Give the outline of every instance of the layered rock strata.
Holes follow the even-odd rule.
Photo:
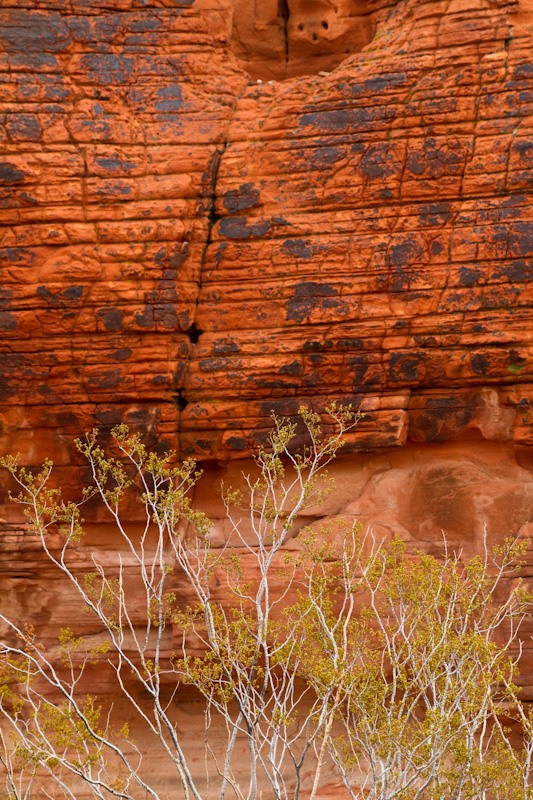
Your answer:
[[[333,497],[301,523],[335,517],[359,519],[383,538],[396,533],[430,550],[439,546],[442,529],[456,546],[472,551],[481,546],[485,522],[492,541],[514,531],[527,536],[533,501],[532,411],[533,145],[533,5],[488,0],[428,0],[259,3],[217,0],[0,0],[0,83],[1,451],[19,451],[30,466],[52,457],[60,484],[73,493],[85,477],[71,439],[96,425],[104,434],[122,420],[155,442],[206,462],[206,474],[196,499],[216,520],[216,542],[225,542],[224,510],[217,498],[220,477],[238,483],[241,464],[269,434],[271,411],[295,417],[301,403],[324,414],[330,401],[350,403],[366,416],[348,438]],[[3,585],[22,617],[31,609],[46,636],[68,619],[70,598],[46,570],[37,542],[23,534],[17,510],[7,505],[2,546]],[[112,530],[96,517],[78,556],[81,571],[94,547],[109,554],[115,547]],[[533,698],[533,679],[526,664],[522,678]]]
[[[37,442],[63,464],[71,463],[67,437],[96,423],[104,428],[124,419],[177,443],[182,454],[203,458],[244,457],[268,425],[271,408],[292,415],[302,401],[321,410],[331,400],[349,401],[367,412],[350,446],[367,450],[424,441],[444,441],[471,427],[487,438],[529,445],[531,261],[533,250],[530,194],[531,41],[527,9],[492,3],[402,3],[372,11],[376,32],[372,42],[333,71],[285,81],[253,84],[231,52],[232,9],[224,3],[71,3],[35,2],[17,8],[2,2],[3,83],[2,334],[4,447],[23,449],[30,461]]]
[[[223,460],[246,457],[269,431],[271,410],[293,416],[302,402],[322,412],[330,401],[350,402],[366,415],[347,444],[347,452],[447,441],[469,430],[488,441],[513,442],[521,449],[531,444],[531,289],[533,233],[531,194],[532,10],[526,5],[475,0],[324,5],[268,4],[248,13],[240,0],[80,2],[29,0],[23,6],[2,0],[0,35],[2,46],[2,228],[0,257],[2,270],[2,450],[20,450],[29,464],[51,455],[66,486],[79,482],[70,438],[96,424],[105,431],[121,420],[141,429],[149,440],[167,442],[183,456]],[[305,69],[313,73],[284,81],[255,82],[246,69],[281,75]],[[344,57],[349,42],[353,52],[332,73],[318,68]],[[261,32],[275,30],[286,38],[283,48]]]

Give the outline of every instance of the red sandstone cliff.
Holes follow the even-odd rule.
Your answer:
[[[245,456],[273,407],[292,414],[302,400],[320,408],[328,398],[347,398],[368,412],[352,446],[358,449],[447,440],[466,428],[477,428],[485,439],[529,444],[531,261],[531,38],[527,11],[493,2],[405,2],[366,11],[375,38],[333,70],[276,82],[252,83],[231,51],[231,6],[226,2],[27,3],[25,8],[2,1],[2,128],[2,398],[3,448],[23,448],[30,462],[46,451],[69,464],[68,436],[95,423],[106,428],[122,418],[178,443],[182,453],[203,458]],[[306,57],[307,72],[340,59],[327,50],[362,44],[349,33],[357,12],[343,17],[347,33],[319,43],[315,64],[307,46],[290,43],[285,53],[261,38],[266,22],[246,16],[256,33],[255,71],[291,70]],[[324,14],[318,3],[315,28]]]
[[[216,518],[221,541],[225,534],[217,487],[221,473],[237,476],[241,464],[268,429],[270,410],[293,416],[302,401],[321,411],[330,400],[349,401],[366,412],[336,470],[337,491],[315,515],[356,517],[385,537],[395,532],[431,547],[443,528],[455,543],[475,549],[487,522],[491,538],[529,530],[533,497],[532,412],[533,258],[533,9],[523,3],[476,0],[415,0],[324,3],[264,2],[256,15],[246,0],[0,0],[0,93],[1,432],[1,451],[20,451],[29,465],[53,457],[62,483],[71,489],[81,480],[71,437],[95,425],[106,431],[120,420],[208,464],[200,500]],[[46,626],[60,607],[61,589],[44,574],[38,551],[22,540],[14,510],[7,507],[1,571],[21,610],[33,602]],[[100,525],[100,546],[112,549]]]

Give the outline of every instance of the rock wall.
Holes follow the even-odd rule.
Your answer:
[[[479,548],[486,523],[491,542],[514,531],[526,536],[533,513],[532,345],[533,239],[533,5],[502,0],[308,0],[0,0],[0,289],[0,449],[19,452],[30,466],[53,457],[61,484],[72,492],[84,477],[72,438],[97,424],[104,434],[122,420],[155,442],[206,462],[206,475],[196,498],[217,520],[217,536],[224,541],[223,509],[217,499],[221,476],[234,481],[270,428],[270,411],[293,417],[302,403],[322,413],[330,401],[348,402],[365,412],[336,469],[337,491],[313,517],[356,517],[382,537],[395,533],[430,550],[439,546],[441,530],[469,552]],[[30,607],[44,631],[69,617],[69,601],[46,569],[35,543],[23,535],[16,508],[4,506],[0,576],[22,617]],[[113,550],[112,533],[96,520],[91,531],[104,550]],[[530,650],[522,678],[533,698]],[[81,545],[80,564],[91,545]]]
[[[231,7],[232,13],[231,46],[240,63],[253,79],[284,79],[298,75],[310,75],[336,67],[349,55],[359,51],[372,40],[375,28],[375,5],[367,0],[270,0],[252,3],[248,0],[233,0]]]
[[[369,413],[352,446],[365,449],[450,439],[466,428],[477,428],[485,438],[529,444],[530,360],[528,330],[531,302],[528,293],[532,248],[528,167],[524,157],[530,142],[526,51],[530,35],[521,38],[500,6],[421,4],[388,9],[372,43],[329,75],[256,86],[239,100],[217,178],[216,220],[206,254],[195,323],[203,331],[184,377],[183,450],[225,457],[247,450],[274,398],[280,410],[291,414],[302,398],[320,408],[325,399],[348,398]]]
[[[32,2],[25,8],[2,1],[2,206],[2,447],[22,449],[30,462],[46,450],[64,465],[71,463],[68,436],[95,423],[105,428],[123,419],[179,446],[181,454],[223,459],[246,456],[269,423],[270,408],[293,415],[301,401],[321,409],[331,399],[348,400],[368,413],[351,445],[353,450],[448,440],[471,428],[487,439],[529,445],[531,261],[533,253],[531,206],[531,39],[527,8],[490,2],[406,2],[371,10],[376,31],[371,43],[332,70],[283,81],[253,82],[232,53],[232,19],[246,17],[240,3],[206,2]],[[348,5],[344,12],[345,34],[357,51],[359,44]],[[261,32],[265,5],[257,18],[247,15]]]

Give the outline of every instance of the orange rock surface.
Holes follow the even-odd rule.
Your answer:
[[[531,193],[531,19],[528,7],[490,2],[406,2],[365,11],[376,31],[372,41],[328,73],[319,68],[335,44],[330,67],[343,56],[348,39],[356,51],[362,43],[350,34],[360,6],[344,2],[334,20],[317,2],[308,16],[305,48],[297,36],[304,7],[294,1],[285,8],[287,47],[282,53],[261,36],[273,20],[245,14],[242,2],[144,2],[97,3],[33,0],[24,7],[2,0],[0,34],[2,46],[2,312],[2,397],[3,449],[22,449],[30,462],[45,451],[70,464],[69,435],[94,424],[105,428],[123,419],[179,446],[181,454],[222,459],[245,456],[268,425],[270,408],[292,415],[302,401],[321,409],[331,399],[347,400],[368,412],[351,446],[362,450],[449,439],[470,427],[489,439],[530,444],[532,220]],[[297,58],[318,72],[282,81],[254,82],[244,69],[251,59],[264,74],[296,69]],[[244,18],[256,33],[256,50],[239,62],[236,28]],[[314,60],[309,50],[317,27],[324,31]]]
[[[293,417],[302,403],[322,412],[331,400],[351,403],[366,415],[349,439],[336,474],[339,488],[318,515],[356,517],[384,537],[396,533],[431,550],[443,529],[458,546],[479,547],[486,522],[492,540],[513,531],[527,534],[533,513],[533,371],[533,3],[492,0],[306,0],[0,0],[0,335],[0,445],[2,452],[21,451],[26,464],[40,464],[47,455],[58,464],[58,479],[70,490],[80,484],[80,467],[71,438],[96,425],[105,433],[121,420],[186,456],[206,460],[207,473],[197,499],[212,510],[224,540],[223,510],[213,499],[221,475],[234,475],[269,431],[271,410]],[[20,531],[16,509],[6,506],[1,571],[22,612],[32,597],[45,627],[62,591],[43,572],[42,556]],[[526,668],[523,679],[533,698],[533,675]]]

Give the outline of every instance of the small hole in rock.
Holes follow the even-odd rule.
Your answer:
[[[304,28],[303,24],[299,24],[298,27],[298,31],[302,32]]]
[[[312,38],[312,39],[315,43],[318,39],[318,37],[316,33],[313,33]]]
[[[173,398],[179,411],[182,412],[186,407],[188,403],[188,402],[185,398],[180,391],[178,395],[174,395],[174,397]]]
[[[327,30],[329,26],[328,27],[328,23],[327,21],[323,21],[322,23],[322,27],[326,30]]]
[[[203,331],[198,328],[194,322],[192,324],[186,332],[188,336],[191,343],[194,344],[198,343],[199,338]]]

